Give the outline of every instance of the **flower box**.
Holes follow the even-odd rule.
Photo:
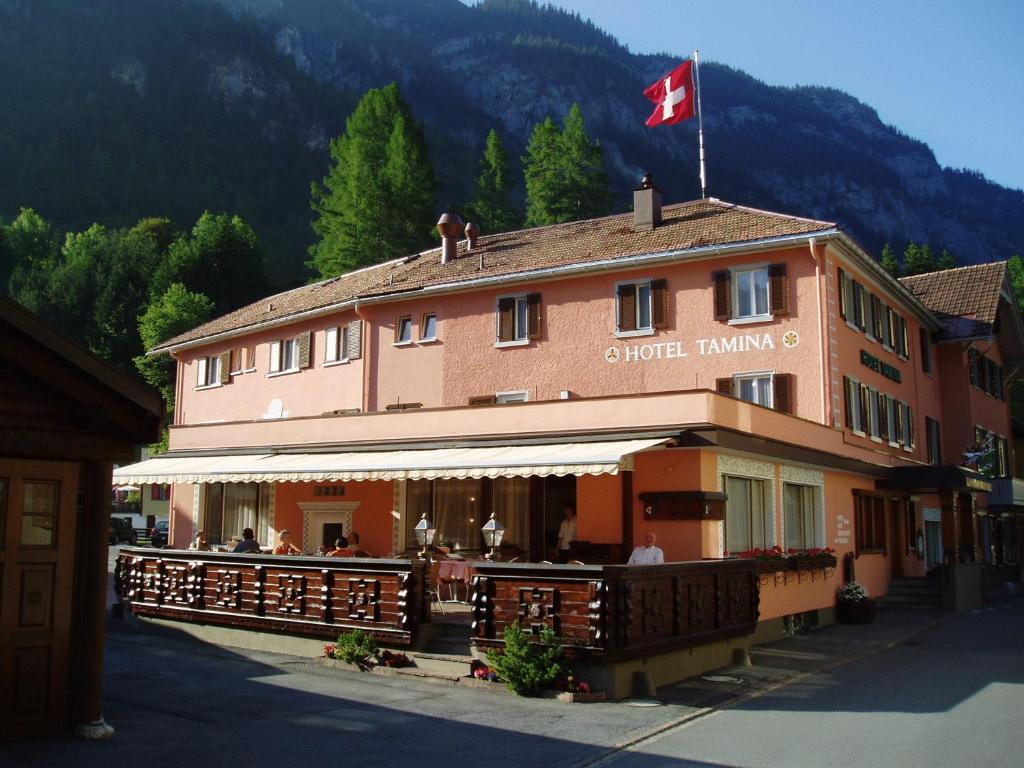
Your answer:
[[[849,624],[863,624],[874,623],[876,616],[876,605],[873,599],[868,598],[860,601],[839,601],[837,604],[837,619],[840,623]]]

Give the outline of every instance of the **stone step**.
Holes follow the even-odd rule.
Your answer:
[[[473,657],[466,655],[434,652],[431,650],[414,652],[409,655],[414,664],[416,669],[455,678],[464,677],[470,673],[470,667]]]

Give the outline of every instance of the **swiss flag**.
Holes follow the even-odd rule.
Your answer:
[[[674,125],[693,117],[695,113],[692,60],[687,60],[665,77],[660,79],[645,90],[644,95],[658,105],[655,110],[647,120],[646,125],[651,127],[663,124]]]

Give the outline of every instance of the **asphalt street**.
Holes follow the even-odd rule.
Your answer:
[[[722,711],[715,712],[616,754],[600,764],[623,768],[742,766],[792,768],[832,766],[866,766],[884,768],[984,766],[988,768],[1018,768],[1024,764],[1024,598],[999,600],[974,613],[952,619],[890,649],[822,674],[813,674]]]
[[[560,768],[688,766],[815,766],[983,766],[990,768],[1024,765],[1024,730],[1024,597],[1001,598],[979,612],[950,618],[936,612],[880,610],[878,623],[868,626],[833,626],[757,648],[754,667],[726,669],[721,680],[702,677],[659,691],[665,706],[635,707],[620,703],[571,704],[325,668],[310,659],[214,646],[175,632],[155,634],[118,620],[109,623],[105,678],[105,715],[118,731],[110,741],[88,742],[67,737],[0,746],[1,768],[236,765],[252,767],[306,765],[383,766],[407,764],[450,767],[481,764],[488,768],[556,765]]]

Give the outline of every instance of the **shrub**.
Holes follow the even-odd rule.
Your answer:
[[[488,650],[487,655],[490,667],[511,691],[519,695],[531,695],[543,688],[553,686],[562,676],[561,647],[553,630],[547,627],[542,630],[539,643],[531,642],[531,635],[523,630],[518,623],[510,623],[505,630],[505,648]]]
[[[859,602],[868,599],[868,593],[867,588],[855,581],[850,580],[841,586],[837,595],[840,602]]]
[[[365,668],[373,665],[372,658],[378,653],[378,645],[372,637],[361,630],[356,630],[339,635],[338,641],[333,647],[330,657]],[[330,646],[325,646],[326,651]]]

